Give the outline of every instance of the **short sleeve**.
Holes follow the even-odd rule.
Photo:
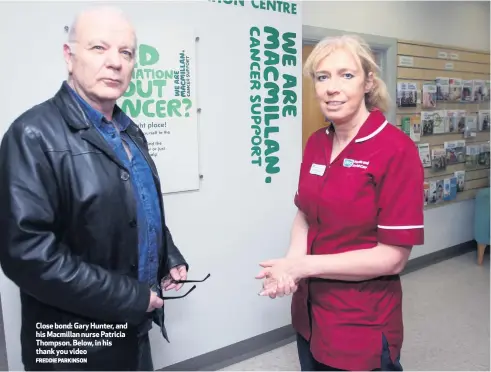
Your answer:
[[[305,161],[302,161],[300,165],[298,180],[297,189],[294,196],[294,202],[295,206],[299,209],[302,209],[301,206],[299,195],[299,191],[301,186],[302,176],[305,170],[304,171],[304,167]]]
[[[296,207],[300,209],[299,201],[298,192],[298,187],[296,193],[295,191],[294,199],[294,203]]]
[[[306,168],[309,161],[315,148],[314,138],[315,138],[318,132],[314,132],[314,133],[310,135],[306,142],[304,150],[302,156],[302,160],[299,169],[297,188],[294,197],[294,204],[298,209],[302,210],[299,194],[301,188],[302,180],[305,174],[308,170]]]
[[[378,218],[377,222],[378,240],[381,244],[404,246],[422,245],[424,241],[424,169],[417,148],[412,143],[408,146],[402,146],[389,162],[382,182],[379,186],[378,203]]]

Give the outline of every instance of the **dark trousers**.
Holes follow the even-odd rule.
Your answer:
[[[148,333],[146,333],[138,338],[138,371],[152,371],[154,370],[152,357],[151,352],[151,347]]]
[[[297,334],[297,347],[300,364],[302,371],[343,371],[342,369],[338,369],[321,363],[315,360],[310,350],[310,343],[301,336],[302,335]],[[381,367],[373,370],[376,371],[403,371],[403,370],[398,357],[393,363],[389,355],[387,339],[384,336],[381,346],[382,351],[381,360]]]

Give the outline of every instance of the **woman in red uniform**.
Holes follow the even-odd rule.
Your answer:
[[[306,73],[312,77],[321,111],[333,124],[314,132],[307,142],[301,166],[298,189],[294,199],[298,210],[293,223],[290,248],[286,257],[261,263],[263,269],[257,277],[264,280],[262,294],[273,298],[293,293],[292,306],[292,322],[298,334],[297,343],[302,370],[403,370],[399,361],[403,338],[402,293],[399,274],[405,266],[413,246],[424,244],[423,207],[424,170],[416,146],[408,136],[387,121],[383,113],[389,108],[389,98],[385,84],[377,75],[378,68],[368,45],[357,37],[343,36],[323,40],[314,49],[305,64]]]

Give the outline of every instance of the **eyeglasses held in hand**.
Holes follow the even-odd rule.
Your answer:
[[[162,300],[166,300],[177,299],[183,298],[190,294],[196,287],[196,285],[193,285],[185,294],[178,296],[168,296],[170,297],[164,296],[159,296]],[[172,283],[178,284],[189,283],[194,283],[203,282],[207,280],[210,276],[212,274],[208,274],[204,279],[200,280],[177,280],[171,279]]]

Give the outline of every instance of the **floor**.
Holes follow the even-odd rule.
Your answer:
[[[0,371],[8,371],[7,357],[5,339],[3,323],[3,314],[1,300],[0,298]]]
[[[475,264],[476,253],[468,253],[402,276],[402,281],[404,292],[404,306],[405,338],[401,362],[405,371],[490,371],[490,268],[489,255],[485,255],[485,262],[482,267]],[[286,371],[299,370],[295,342],[282,347],[223,369],[229,371]]]

